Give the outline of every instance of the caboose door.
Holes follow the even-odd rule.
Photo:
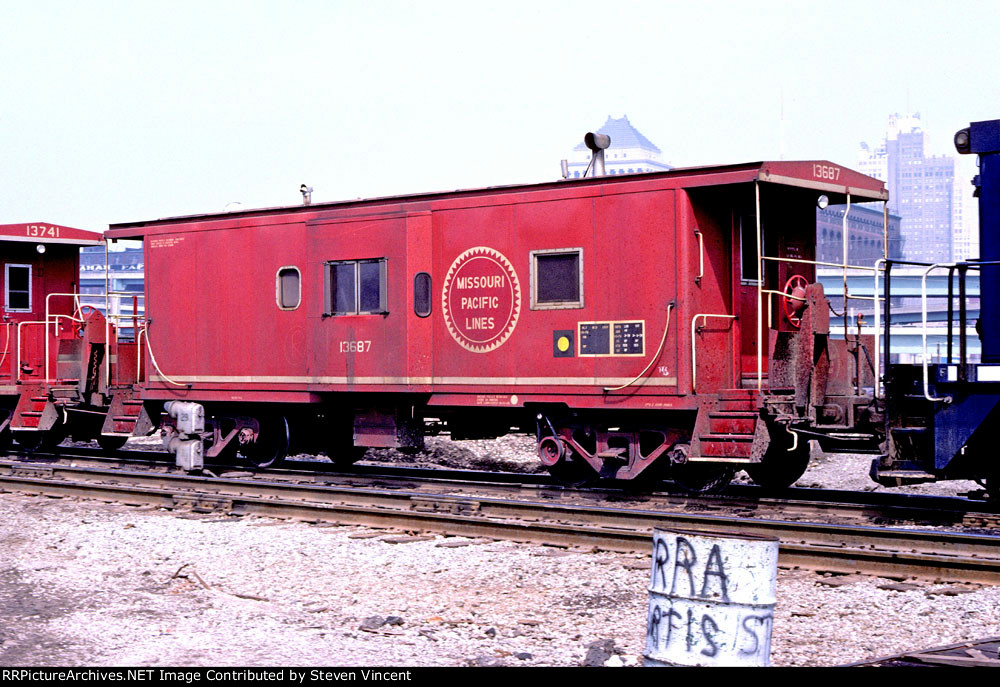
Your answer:
[[[739,350],[739,384],[744,387],[755,388],[757,383],[758,367],[758,340],[768,342],[767,301],[760,304],[763,309],[760,317],[761,337],[757,336],[758,316],[758,273],[757,220],[753,211],[736,209],[733,214],[733,244],[735,248],[733,257],[734,291],[737,310],[740,319]],[[761,374],[766,376],[768,369],[767,349],[761,357]]]
[[[313,306],[314,325],[309,330],[310,371],[313,378],[336,388],[382,390],[407,384],[406,315],[409,303],[406,257],[406,215],[393,213],[388,215],[348,217],[307,222],[307,239],[311,275],[321,296]]]

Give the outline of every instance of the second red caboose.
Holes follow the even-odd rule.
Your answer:
[[[116,432],[105,424],[107,409],[118,384],[130,390],[139,372],[136,346],[120,345],[116,337],[117,327],[97,308],[82,303],[80,289],[80,247],[104,245],[103,237],[97,233],[45,222],[0,225],[0,290],[4,296],[0,311],[0,446],[2,452],[14,438],[24,450],[55,446],[70,434],[83,439],[97,438],[104,446],[122,445],[134,429],[134,422]],[[119,362],[125,372],[119,375]]]

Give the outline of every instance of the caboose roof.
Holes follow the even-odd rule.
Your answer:
[[[104,241],[102,234],[97,232],[68,227],[47,222],[32,222],[26,223],[0,225],[0,242],[28,242],[38,244],[67,244],[81,246],[101,245]]]
[[[884,182],[825,160],[778,161],[677,168],[667,171],[560,180],[548,182],[416,194],[245,210],[232,212],[179,216],[146,221],[112,224],[105,237],[113,239],[140,238],[145,235],[175,231],[170,225],[228,220],[239,224],[242,219],[294,214],[303,220],[345,215],[375,207],[387,212],[406,204],[411,211],[452,208],[474,204],[484,197],[492,197],[491,203],[504,204],[526,200],[521,194],[532,194],[535,200],[641,191],[749,184],[755,181],[804,188],[830,194],[830,202],[837,205],[849,192],[853,203],[886,200],[889,196]]]

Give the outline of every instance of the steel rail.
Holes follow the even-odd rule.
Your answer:
[[[639,492],[631,491],[628,486],[611,484],[586,487],[567,487],[556,482],[545,473],[517,473],[419,467],[404,465],[355,465],[344,469],[328,462],[290,460],[281,467],[259,472],[250,467],[231,464],[205,465],[208,476],[312,484],[413,489],[415,481],[432,491],[458,494],[495,495],[502,499],[533,492],[540,498],[566,500],[602,500],[622,504],[643,502],[648,510],[696,508],[699,512],[733,511],[758,517],[804,520],[808,518],[870,520],[885,523],[988,529],[1000,529],[1000,504],[968,498],[899,493],[844,491],[809,488],[790,488],[778,494],[768,493],[753,485],[731,484],[724,494],[694,494],[672,490],[666,482],[661,489]],[[23,453],[20,462],[99,468],[175,472],[171,456],[162,452],[125,451],[109,458],[99,450],[77,447],[73,453]]]
[[[614,551],[649,553],[652,529],[683,529],[709,534],[744,533],[780,538],[780,565],[848,573],[855,572],[1000,584],[1000,537],[937,531],[889,529],[630,509],[443,495],[409,490],[307,485],[132,472],[33,464],[0,464],[0,490],[90,498],[132,504],[263,516],[510,540],[532,543],[590,547]]]

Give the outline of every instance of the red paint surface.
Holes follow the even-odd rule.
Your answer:
[[[762,163],[515,187],[274,209],[114,226],[110,237],[145,239],[147,308],[150,344],[164,374],[191,383],[189,391],[153,379],[144,397],[216,400],[266,399],[268,393],[297,394],[348,391],[420,393],[429,405],[510,406],[558,399],[578,407],[692,408],[691,321],[699,313],[737,315],[737,319],[709,319],[695,334],[699,393],[739,386],[740,376],[756,372],[756,287],[741,282],[737,211],[754,214],[753,181],[765,174],[792,177],[792,185],[763,184],[765,231],[780,252],[802,232],[799,252],[814,239],[814,168],[830,163]],[[387,266],[388,314],[324,316],[326,262],[385,258]],[[583,249],[583,308],[531,310],[531,250]],[[645,337],[645,355],[580,357],[578,335],[571,358],[553,356],[555,332],[577,332],[580,322],[642,321]],[[296,310],[281,310],[275,302],[276,273],[286,266],[296,266],[302,274],[302,302]],[[414,314],[413,282],[418,271],[431,274],[433,312],[427,319]],[[885,188],[881,183],[840,167],[842,179],[876,197]],[[675,303],[663,349],[654,361],[670,303]],[[603,392],[633,379],[652,361],[646,376],[620,392]],[[698,280],[699,254],[696,229],[704,238],[704,274]],[[786,217],[789,226],[766,226],[770,218]]]

